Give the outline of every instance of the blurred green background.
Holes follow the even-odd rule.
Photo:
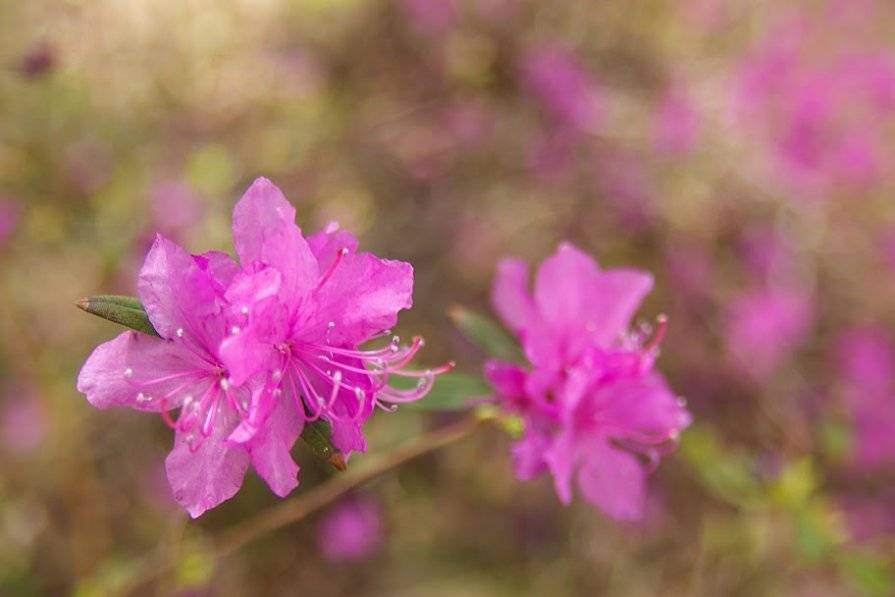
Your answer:
[[[895,404],[888,335],[895,320],[895,210],[891,208],[895,118],[895,12],[890,3],[865,0],[778,3],[723,0],[538,1],[534,0],[154,0],[0,0],[0,457],[0,594],[105,596],[132,584],[146,555],[161,553],[175,569],[135,591],[140,595],[889,595],[895,588]],[[495,428],[378,478],[356,496],[378,504],[382,537],[361,559],[336,561],[322,553],[316,529],[326,513],[277,531],[212,567],[207,547],[219,532],[278,501],[251,473],[238,496],[194,522],[172,502],[162,469],[171,434],[159,419],[124,410],[97,412],[73,388],[78,368],[94,345],[118,332],[114,326],[76,311],[74,300],[98,292],[133,293],[136,273],[156,230],[197,251],[230,247],[229,211],[249,182],[261,175],[271,178],[294,203],[306,232],[336,219],[378,255],[411,261],[416,268],[415,307],[402,315],[397,334],[426,336],[425,362],[457,359],[460,369],[477,372],[484,357],[452,328],[446,311],[457,303],[487,313],[490,280],[497,258],[512,253],[536,263],[567,239],[592,252],[603,265],[649,269],[658,282],[641,315],[669,314],[670,326],[659,367],[688,402],[696,421],[652,479],[649,514],[641,524],[616,524],[583,502],[561,507],[547,478],[525,484],[512,478],[508,437]],[[402,410],[374,416],[367,427],[371,452],[381,452],[453,417]],[[291,499],[333,474],[298,444],[302,484]],[[865,351],[846,342],[855,332],[882,339]]]

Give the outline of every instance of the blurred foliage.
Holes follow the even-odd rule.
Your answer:
[[[142,594],[487,595],[886,595],[895,592],[895,461],[885,442],[895,403],[884,365],[850,375],[838,348],[843,332],[861,325],[891,336],[895,312],[895,211],[891,208],[893,139],[893,6],[870,0],[780,3],[713,0],[546,3],[528,0],[272,0],[119,2],[115,0],[0,0],[0,293],[0,455],[0,594],[105,595],[131,586],[156,556],[177,566]],[[240,192],[259,174],[272,178],[295,204],[306,232],[336,220],[360,237],[364,249],[415,264],[415,307],[402,315],[399,334],[426,336],[423,367],[455,358],[458,366],[428,400],[445,412],[406,409],[370,420],[368,444],[377,453],[440,423],[485,390],[477,376],[486,355],[515,356],[485,317],[494,265],[506,253],[537,263],[564,238],[588,249],[605,265],[649,269],[657,278],[642,317],[668,313],[670,324],[659,366],[688,401],[696,422],[653,478],[647,519],[636,525],[612,523],[585,504],[561,507],[547,478],[524,484],[512,478],[508,435],[492,430],[377,479],[364,488],[382,503],[385,542],[361,562],[333,563],[321,556],[311,521],[283,529],[214,566],[207,550],[221,531],[278,501],[251,475],[237,497],[192,523],[173,504],[161,466],[172,439],[163,422],[131,411],[94,411],[73,388],[78,368],[93,347],[119,328],[77,313],[74,301],[101,292],[133,294],[135,276],[154,233],[160,232],[196,251],[229,247],[229,213]],[[297,445],[302,484],[290,500],[337,473]],[[473,400],[479,415],[518,435],[519,422]]]

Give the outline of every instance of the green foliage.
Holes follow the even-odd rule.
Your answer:
[[[435,383],[432,389],[423,399],[405,405],[409,409],[423,411],[456,411],[467,410],[473,405],[474,401],[490,394],[490,388],[486,382],[478,376],[456,371],[451,371],[436,377]]]
[[[510,338],[499,324],[487,317],[459,306],[455,306],[449,311],[449,316],[453,322],[466,339],[490,356],[513,362],[523,362],[524,358],[517,344]]]

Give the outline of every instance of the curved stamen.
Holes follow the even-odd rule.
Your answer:
[[[329,268],[320,279],[315,290],[319,290],[332,276],[336,269],[343,259],[349,253],[349,249],[346,247],[342,247],[337,253],[335,259]]]

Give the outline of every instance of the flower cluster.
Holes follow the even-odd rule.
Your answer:
[[[525,421],[525,433],[513,449],[516,476],[525,481],[549,470],[553,475],[557,492],[563,503],[571,502],[573,478],[585,498],[616,519],[637,519],[643,514],[645,474],[675,442],[679,433],[691,420],[682,400],[675,396],[653,366],[665,327],[664,317],[650,340],[645,329],[629,332],[630,319],[653,283],[650,274],[631,270],[600,270],[594,260],[569,244],[564,244],[538,268],[532,296],[527,287],[527,266],[519,260],[506,259],[499,266],[493,289],[493,304],[506,325],[519,336],[529,365],[498,361],[489,361],[484,370],[500,401]]]
[[[176,501],[195,517],[235,495],[250,463],[278,496],[284,496],[298,485],[298,469],[289,452],[307,422],[323,419],[331,425],[333,445],[344,454],[367,449],[361,427],[376,406],[386,408],[423,397],[431,387],[435,375],[446,368],[416,372],[405,368],[422,345],[421,337],[404,346],[396,336],[379,349],[359,349],[368,340],[388,336],[400,310],[410,308],[414,274],[411,265],[357,252],[357,239],[334,224],[305,239],[295,221],[295,211],[277,187],[264,178],[256,180],[234,208],[233,233],[239,264],[220,251],[194,255],[158,235],[138,276],[138,294],[160,339],[130,331],[97,347],[79,373],[77,388],[99,409],[118,405],[159,413],[175,432],[175,444],[165,463]],[[413,389],[397,389],[388,384],[391,374],[418,379]]]

